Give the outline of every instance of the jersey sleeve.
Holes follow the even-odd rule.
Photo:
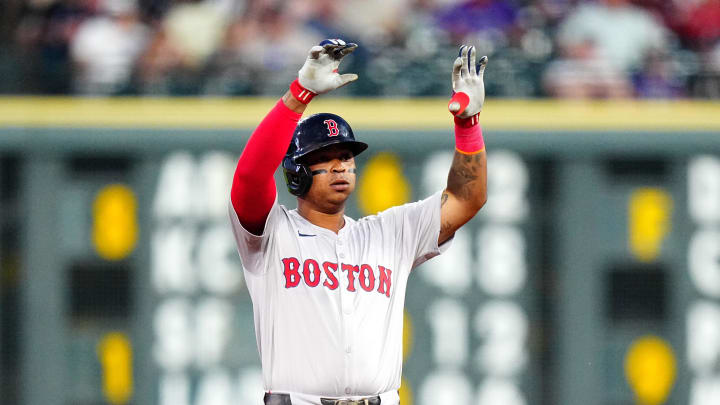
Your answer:
[[[257,233],[265,226],[266,220],[277,192],[273,176],[285,155],[296,127],[301,115],[288,108],[280,99],[254,131],[244,148],[236,167],[230,192],[232,204],[240,221],[244,226]]]
[[[378,215],[385,216],[393,226],[393,230],[403,250],[402,254],[410,255],[409,259],[413,263],[411,268],[415,268],[426,261],[446,251],[451,244],[452,238],[438,246],[441,223],[441,190],[426,199],[392,208]]]
[[[266,258],[268,253],[273,247],[274,235],[281,222],[284,215],[283,207],[279,205],[276,193],[275,199],[268,215],[262,235],[256,235],[248,230],[242,225],[234,208],[232,202],[229,203],[229,213],[232,229],[236,244],[237,249],[244,269],[253,274],[260,275],[265,273],[267,269],[267,262]]]

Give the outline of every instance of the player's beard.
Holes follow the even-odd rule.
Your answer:
[[[327,174],[316,176],[313,180],[313,184],[307,194],[301,198],[310,204],[316,210],[328,214],[333,214],[344,211],[346,201],[355,189],[355,174],[348,173],[341,176],[337,176],[331,177]],[[348,183],[332,185],[342,179]]]

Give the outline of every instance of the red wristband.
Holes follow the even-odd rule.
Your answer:
[[[290,90],[293,96],[300,102],[304,104],[308,104],[316,94],[309,90],[305,88],[300,84],[298,78],[292,82],[290,86]]]
[[[481,126],[477,125],[478,115],[463,120],[456,117],[455,135],[456,143],[456,150],[465,154],[474,154],[484,150],[484,143]],[[467,124],[472,121],[476,122],[474,124],[468,125]],[[458,121],[465,121],[467,122],[458,123]]]
[[[455,125],[464,128],[468,128],[477,125],[479,122],[479,114],[481,113],[479,113],[467,118],[460,118],[456,116],[454,118]]]

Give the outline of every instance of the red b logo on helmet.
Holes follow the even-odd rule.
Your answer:
[[[329,119],[322,122],[328,126],[328,136],[331,137],[337,136],[339,134],[339,130],[336,121],[331,119]]]

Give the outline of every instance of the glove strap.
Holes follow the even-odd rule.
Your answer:
[[[463,128],[469,128],[478,124],[479,122],[479,117],[480,113],[479,113],[467,118],[461,118],[457,116],[454,117],[454,121],[456,125],[457,126]]]
[[[304,104],[308,104],[317,94],[312,92],[304,87],[300,84],[298,78],[292,82],[290,86],[290,90],[293,96],[300,102]]]

